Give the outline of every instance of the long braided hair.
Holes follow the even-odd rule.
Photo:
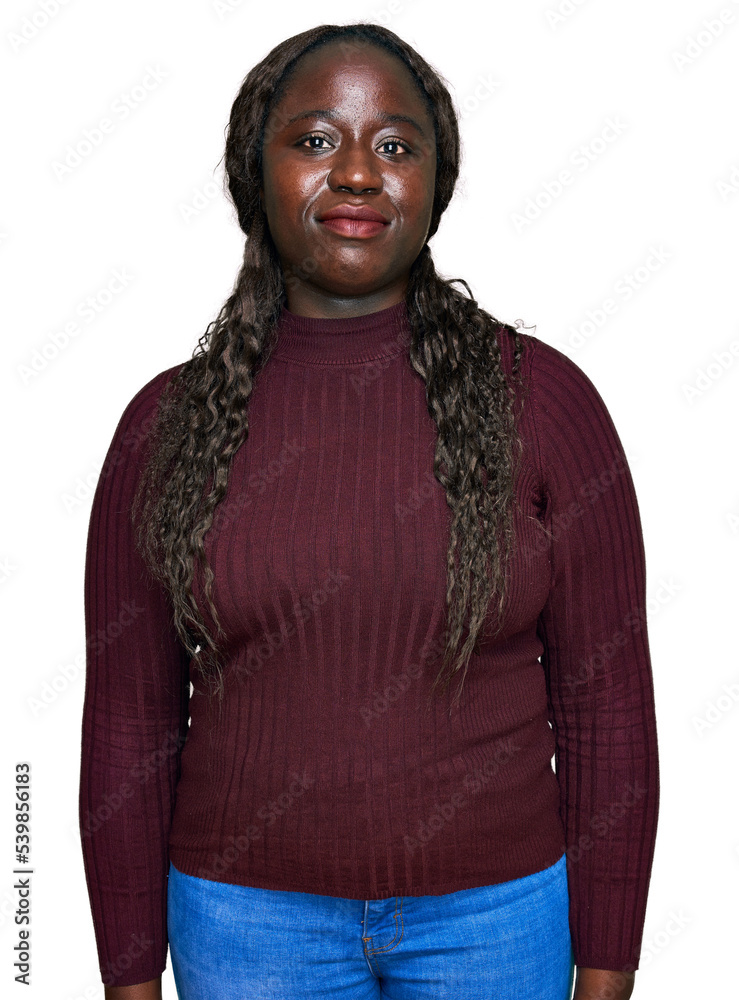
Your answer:
[[[513,375],[520,385],[523,345],[517,329],[503,324],[479,306],[464,279],[444,279],[437,273],[428,244],[453,194],[459,172],[460,144],[457,114],[443,78],[411,46],[387,28],[369,22],[317,26],[280,42],[247,74],[232,106],[226,138],[225,161],[229,192],[246,239],[242,265],[231,294],[199,340],[190,359],[181,366],[164,389],[148,439],[148,457],[142,469],[132,511],[137,547],[154,575],[170,593],[176,631],[204,680],[223,698],[222,650],[206,624],[192,592],[196,561],[204,577],[204,593],[218,637],[225,635],[212,600],[213,575],[203,545],[226,491],[231,461],[249,434],[248,405],[257,373],[269,359],[287,282],[296,278],[283,272],[260,202],[265,121],[286,90],[291,70],[302,55],[337,38],[345,46],[379,45],[401,59],[413,76],[434,122],[437,165],[431,220],[426,242],[411,267],[405,297],[411,329],[409,363],[424,381],[428,411],[438,430],[433,472],[453,513],[447,560],[447,617],[442,665],[430,690],[445,689],[460,670],[459,697],[470,657],[489,614],[492,594],[497,593],[498,632],[507,591],[506,562],[515,547],[512,519],[515,467],[522,448],[516,425],[513,392],[502,369],[497,333],[504,326],[514,335]],[[466,287],[467,296],[453,286],[457,281]]]

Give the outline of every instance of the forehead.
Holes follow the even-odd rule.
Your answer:
[[[359,39],[346,39],[333,41],[303,55],[292,69],[277,104],[272,110],[325,105],[325,101],[330,100],[334,105],[355,106],[360,108],[373,98],[413,107],[416,114],[430,118],[426,104],[420,92],[415,78],[406,65],[394,54],[378,46]],[[324,103],[310,104],[311,100],[323,96]]]

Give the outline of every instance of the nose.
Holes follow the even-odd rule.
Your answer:
[[[369,190],[374,191],[382,188],[382,176],[377,162],[370,151],[364,148],[358,143],[344,142],[332,158],[332,164],[328,179],[329,186],[334,190],[350,190],[354,193],[360,193]]]

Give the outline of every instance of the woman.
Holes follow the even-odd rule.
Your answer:
[[[267,997],[520,998],[562,1000],[577,999],[630,997],[639,954],[657,825],[658,755],[646,612],[644,552],[635,490],[616,430],[598,392],[582,371],[559,351],[498,321],[436,272],[428,245],[451,198],[459,169],[459,137],[454,106],[440,76],[398,35],[372,24],[314,27],[279,44],[247,75],[232,109],[225,153],[229,186],[247,242],[237,286],[189,361],[156,376],[131,400],[118,425],[94,499],[87,553],[86,618],[90,641],[84,710],[80,810],[85,865],[106,998],[158,998],[169,943],[180,1000]]]

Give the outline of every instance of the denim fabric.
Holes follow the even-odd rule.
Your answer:
[[[566,855],[549,868],[512,881],[439,895],[397,896],[382,900],[349,899],[308,893],[269,890],[202,879],[182,873],[170,863],[167,901],[170,954],[179,1000],[311,1000],[328,997],[343,1000],[571,1000],[574,964],[569,927]]]

